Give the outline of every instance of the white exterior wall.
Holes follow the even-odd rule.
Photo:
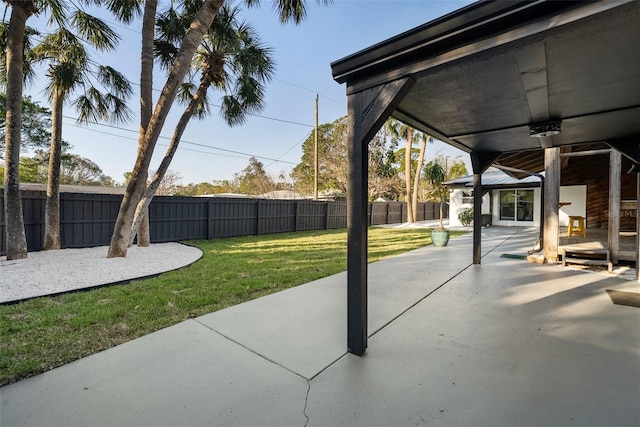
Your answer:
[[[561,207],[559,213],[559,226],[568,226],[568,216],[581,216],[586,218],[587,186],[585,185],[576,185],[574,186],[560,186],[559,201],[562,203],[570,203],[572,204]],[[586,223],[585,226],[589,226]]]
[[[500,207],[499,190],[492,190],[492,195],[490,200],[489,192],[483,197],[482,208],[482,214],[488,214],[492,213],[492,224],[503,226],[540,226],[541,221],[540,216],[540,207],[541,189],[539,188],[521,188],[521,190],[534,190],[534,221],[508,221],[500,220]],[[586,207],[587,185],[578,185],[574,186],[561,186],[559,195],[561,203],[570,203],[559,210],[559,226],[568,226],[568,216],[581,216],[586,217]],[[473,203],[462,203],[463,195],[463,191],[469,191],[472,189],[469,188],[465,189],[455,189],[450,192],[450,211],[449,226],[461,226],[460,222],[457,215],[464,210],[473,207]],[[493,206],[491,206],[491,199]]]
[[[463,191],[470,191],[473,189],[455,189],[450,192],[449,219],[449,226],[462,226],[458,218],[459,213],[468,208],[472,208],[474,203],[463,203]],[[490,214],[491,210],[490,203],[490,196],[488,192],[482,199],[482,214]]]
[[[500,226],[539,226],[541,222],[540,219],[540,209],[541,189],[539,188],[522,188],[498,190],[492,190],[493,196],[493,205],[492,224]],[[518,190],[534,190],[533,213],[533,221],[500,220],[500,191],[515,191]]]

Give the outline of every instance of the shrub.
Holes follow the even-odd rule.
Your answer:
[[[473,221],[473,208],[467,208],[458,214],[458,219],[463,226],[470,226]]]

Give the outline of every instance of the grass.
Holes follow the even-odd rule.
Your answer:
[[[51,369],[182,321],[305,283],[346,270],[346,231],[342,229],[232,238],[208,241],[192,241],[188,243],[203,249],[203,258],[191,266],[146,280],[134,281],[128,284],[34,299],[11,305],[0,305],[0,385],[6,385]],[[407,229],[371,228],[369,232],[369,261],[372,262],[430,244],[429,229]]]

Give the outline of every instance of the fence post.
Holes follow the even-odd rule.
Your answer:
[[[299,213],[298,211],[299,207],[299,203],[296,199],[294,202],[295,207],[294,214],[294,231],[297,232],[299,227],[298,228],[298,223]]]
[[[256,235],[259,235],[260,233],[260,222],[261,206],[261,202],[259,198],[256,202]]]
[[[327,201],[325,203],[324,201],[325,210],[325,214],[324,229],[327,230],[328,228],[329,222],[330,204],[332,202]]]
[[[212,211],[212,202],[208,197],[206,200],[207,204],[206,221],[206,230],[207,240],[211,240],[212,238],[212,229],[211,225]]]

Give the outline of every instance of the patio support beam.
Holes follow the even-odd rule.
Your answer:
[[[635,247],[636,259],[636,281],[640,283],[640,268],[637,267],[640,266],[640,217],[636,216],[636,243]],[[636,168],[636,194],[637,212],[640,212],[640,168],[638,168],[638,164],[635,164]]]
[[[481,218],[482,210],[482,201],[483,193],[482,195],[481,174],[479,173],[474,173],[473,178],[473,265],[481,265],[481,238],[482,216]]]
[[[621,153],[617,150],[611,150],[610,154],[609,181],[609,195],[608,218],[608,245],[612,264],[617,264],[619,259],[619,252],[620,246],[619,241],[620,219],[621,193],[621,170],[622,164]]]
[[[367,234],[368,180],[368,143],[404,97],[415,82],[409,77],[363,91],[348,94],[348,172],[347,211],[347,236],[348,240],[347,265],[347,348],[350,353],[361,356],[365,353],[367,347],[368,329],[367,318],[368,314],[367,279],[367,252],[368,238]]]
[[[481,264],[481,238],[482,216],[482,199],[483,195],[481,181],[481,176],[499,156],[502,153],[496,152],[477,152],[473,151],[470,153],[473,172],[473,222],[473,264],[477,265]]]
[[[557,261],[558,255],[559,225],[559,193],[561,173],[560,148],[545,148],[545,178],[543,191],[544,203],[544,213],[543,224],[544,228],[543,237],[544,260],[553,262]]]

